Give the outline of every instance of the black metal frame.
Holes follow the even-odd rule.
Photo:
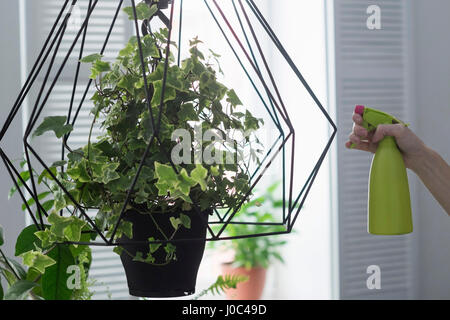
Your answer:
[[[231,0],[245,38],[245,43],[238,36],[219,4],[217,0],[203,0],[229,46],[257,92],[270,116],[280,131],[280,135],[268,152],[262,163],[251,176],[251,188],[237,207],[229,209],[223,218],[214,207],[218,221],[207,221],[207,217],[201,213],[197,204],[193,205],[195,212],[200,215],[210,235],[205,241],[225,240],[283,234],[291,232],[323,162],[337,133],[337,127],[308,84],[261,13],[253,0]],[[148,28],[150,21],[145,21],[140,29],[137,18],[135,0],[130,0],[134,15],[134,26],[138,41],[143,77],[146,90],[148,108],[153,127],[155,131],[150,139],[128,193],[117,222],[109,240],[101,231],[87,214],[85,209],[71,195],[57,178],[30,144],[28,139],[74,48],[81,38],[79,61],[83,55],[85,41],[91,14],[100,0],[90,0],[86,16],[67,53],[58,69],[47,91],[44,91],[54,66],[55,59],[73,9],[77,5],[77,0],[65,0],[56,20],[47,37],[35,63],[8,116],[0,133],[0,143],[23,104],[24,100],[49,57],[49,63],[23,137],[24,150],[28,171],[32,173],[31,155],[40,163],[74,204],[81,214],[104,242],[69,242],[75,244],[82,244],[98,246],[115,246],[119,244],[114,241],[120,224],[146,158],[149,154],[151,145],[155,142],[159,144],[162,150],[167,153],[159,138],[159,132],[164,103],[170,47],[176,0],[162,0],[158,2],[159,10],[155,15],[168,27],[169,33],[166,49],[161,99],[158,114],[154,115],[150,103],[151,99],[141,47],[141,36]],[[325,147],[298,196],[293,196],[293,175],[295,167],[295,128],[292,124],[280,93],[249,17],[249,11],[255,17],[312,98],[319,109],[333,129],[330,137]],[[250,196],[255,186],[261,179],[276,157],[283,156],[283,196],[286,190],[285,149],[290,141],[292,148],[288,189],[289,198],[283,202],[283,221],[278,223],[267,223],[232,221],[241,206]],[[48,216],[37,196],[36,184],[33,174],[30,174],[30,186],[25,181],[0,146],[0,156],[20,195],[33,222],[39,230],[44,229],[44,217]],[[286,226],[283,231],[226,237],[222,236],[228,224],[241,224],[275,226]],[[66,123],[74,126],[92,83],[92,79],[88,81],[80,102],[73,116],[75,93],[79,78],[80,63],[78,61]],[[270,103],[266,103],[225,32],[225,27],[230,32],[261,83]],[[119,0],[117,8],[100,53],[104,53],[124,0]],[[33,198],[36,204],[36,216],[27,203],[25,195],[19,185],[18,181]],[[170,240],[140,241],[121,241],[120,245],[149,243],[164,243]],[[61,159],[65,159],[65,150],[72,151],[68,145],[69,133],[63,137]],[[181,35],[183,11],[183,0],[180,0],[180,8],[179,53],[181,50]],[[250,36],[256,45],[255,51],[245,30],[244,23],[250,32]],[[190,241],[198,241],[206,239],[174,239],[169,242]],[[223,225],[216,235],[210,225]],[[262,70],[269,74],[269,82],[274,92],[269,87]],[[161,10],[170,7],[170,14],[168,18]],[[285,133],[281,125],[280,118],[290,131]],[[264,65],[259,67],[255,52],[256,52]],[[168,157],[173,168],[177,173],[177,168]],[[144,0],[150,5],[155,2],[151,0]],[[180,63],[180,54],[177,61]]]

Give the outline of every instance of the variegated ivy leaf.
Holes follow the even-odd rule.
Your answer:
[[[93,163],[91,164],[93,172],[94,180],[94,181],[106,184],[112,181],[116,180],[120,178],[120,176],[116,171],[120,164],[118,163],[112,163],[106,162],[108,163]]]
[[[190,217],[184,214],[180,214],[180,218],[179,218],[182,224],[185,228],[190,229],[191,227],[191,221]]]
[[[180,172],[179,177],[179,181],[178,188],[184,195],[188,196],[190,192],[191,187],[193,187],[198,184],[197,183],[193,178],[189,177],[189,175],[186,170],[186,169],[183,168]]]
[[[148,4],[144,3],[146,2],[142,2],[135,6],[136,12],[136,16],[138,20],[142,20],[147,19],[154,15],[158,10],[158,8],[157,3],[150,7]],[[122,10],[128,15],[129,20],[134,20],[134,12],[133,7],[127,7]]]
[[[41,240],[41,246],[44,248],[51,246],[52,244],[58,240],[58,238],[49,230],[51,229],[46,229],[42,231],[38,231],[34,233],[39,240]]]
[[[155,175],[158,180],[157,185],[156,185],[159,190],[164,192],[163,195],[166,195],[168,191],[174,191],[178,187],[179,181],[177,174],[171,166],[155,162]]]
[[[60,138],[66,134],[72,131],[73,129],[72,125],[68,124],[66,124],[67,118],[66,116],[49,116],[51,117],[46,117],[38,128],[34,131],[33,136],[34,137],[43,135],[45,132],[52,131],[54,132],[57,138]]]
[[[161,246],[163,244],[159,243],[151,243],[149,244],[150,252],[151,254],[155,253]],[[151,242],[157,240],[153,237],[150,237],[148,240]]]
[[[199,184],[202,190],[202,191],[206,191],[207,186],[206,182],[205,178],[206,179],[208,172],[206,168],[204,168],[201,164],[197,164],[195,169],[192,170],[191,174],[191,178]]]
[[[82,228],[86,225],[86,222],[81,220],[78,218],[73,216],[69,217],[62,217],[57,214],[53,212],[49,215],[48,220],[51,225],[50,231],[57,237],[65,239],[69,241],[80,241]]]
[[[38,270],[41,274],[45,273],[45,269],[55,264],[56,262],[51,258],[38,251],[29,251],[21,255],[24,264],[29,267]]]
[[[175,230],[178,230],[179,227],[182,223],[180,219],[179,218],[171,217],[169,219],[171,223],[171,224]]]

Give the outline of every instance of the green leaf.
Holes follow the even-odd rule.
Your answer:
[[[136,12],[137,20],[142,20],[147,19],[154,15],[158,10],[158,8],[156,4],[152,6],[151,7],[144,2],[142,2],[137,5],[136,6]],[[134,14],[133,7],[127,7],[122,10],[128,15],[129,20],[134,20]]]
[[[86,225],[86,222],[79,219],[75,217],[72,217],[73,219],[69,226],[67,226],[64,230],[64,235],[67,240],[75,242],[80,241],[82,228]]]
[[[57,241],[57,237],[49,230],[51,229],[44,229],[46,230],[42,231],[35,232],[36,237],[41,241],[43,249],[44,248],[46,248],[53,244],[53,243]]]
[[[167,243],[164,248],[165,252],[167,253],[166,257],[166,261],[169,261],[175,258],[176,246],[170,243]]]
[[[49,212],[52,208],[54,205],[55,201],[53,200],[49,200],[45,202],[42,205],[43,209],[47,212]]]
[[[197,121],[200,119],[199,118],[194,108],[193,104],[189,103],[187,104],[185,104],[180,107],[180,111],[178,113],[179,120],[183,122],[188,121]]]
[[[13,268],[14,268],[17,274],[21,280],[22,280],[26,279],[27,273],[21,264],[14,260],[8,258],[8,260]]]
[[[204,54],[196,47],[198,46],[193,46],[190,50],[191,55],[194,57],[198,58],[202,60],[205,60]]]
[[[60,138],[66,134],[72,131],[73,129],[72,125],[68,124],[66,124],[67,118],[66,116],[49,116],[51,117],[46,117],[39,127],[34,131],[33,136],[33,137],[38,136],[40,136],[46,132],[50,131],[54,132],[57,138]]]
[[[41,200],[45,198],[52,193],[47,191],[38,195],[38,200]],[[27,201],[28,206],[31,206],[35,204],[35,201],[33,197]],[[22,210],[25,211],[26,209],[26,205],[24,204],[22,204]]]
[[[86,159],[82,159],[82,160],[78,162],[73,166],[67,170],[67,174],[75,180],[79,181],[80,182],[91,182],[91,178],[88,172],[87,167],[88,163]]]
[[[30,173],[27,169],[26,171],[22,171],[20,174],[20,178],[17,179],[17,184],[19,188],[23,186],[22,180],[25,182],[29,180],[30,178]],[[17,190],[16,186],[15,186],[11,188],[8,195],[8,199],[12,198],[12,197]]]
[[[17,239],[15,247],[15,256],[19,256],[22,254],[36,249],[36,246],[41,248],[41,241],[35,234],[35,233],[40,230],[36,227],[37,226],[33,224],[29,226],[28,226],[22,230]]]
[[[60,160],[55,162],[50,166],[53,167],[62,167],[66,165],[67,163],[67,161],[65,160]]]
[[[166,185],[169,189],[175,189],[179,182],[177,174],[171,166],[162,164],[155,162],[155,175],[157,179],[158,177],[158,184],[162,184]]]
[[[32,290],[32,294],[33,293],[41,299],[43,299],[42,296],[41,278],[42,276],[36,269],[30,268],[29,267],[25,280],[26,280],[37,283],[39,285]],[[38,281],[34,281],[37,279],[39,279]]]
[[[160,243],[150,243],[149,246],[150,249],[150,253],[154,253],[160,248],[162,244]],[[156,241],[154,237],[151,237],[147,240],[152,241]]]
[[[119,227],[118,226],[118,231],[119,231],[129,238],[130,239],[134,238],[133,237],[133,226],[131,222],[129,221],[124,221],[122,220]]]
[[[103,56],[99,54],[95,53],[87,56],[81,59],[80,62],[85,63],[92,63],[98,60],[100,60]]]
[[[0,300],[3,300],[4,294],[3,288],[0,280]]]
[[[75,260],[70,251],[69,246],[65,245],[57,245],[48,255],[57,263],[48,268],[42,278],[42,289],[43,297],[47,300],[70,300],[74,292],[67,287],[67,281],[70,275],[67,272],[68,267],[76,264]]]
[[[147,35],[143,37],[142,42],[142,49],[143,57],[146,58],[150,56],[151,57],[156,58],[160,58],[160,53],[157,46],[155,41],[151,35]],[[140,57],[136,55],[136,58],[139,58],[139,64],[140,62]]]
[[[0,245],[1,247],[4,243],[4,237],[3,228],[0,224]]]
[[[163,81],[162,80],[158,80],[158,81],[153,82],[154,88],[154,95],[153,95],[151,103],[152,107],[159,107],[159,106],[161,102],[162,89],[162,85]],[[164,94],[164,103],[175,99],[176,97],[176,91],[173,87],[167,86],[166,86]]]
[[[129,40],[126,46],[126,47],[119,51],[119,56],[122,57],[128,57],[132,55],[135,49],[137,42],[137,38],[136,36],[132,36]]]
[[[120,256],[123,252],[124,249],[122,247],[116,246],[115,248],[114,246],[113,252],[119,255]]]
[[[205,192],[207,185],[205,180],[207,176],[207,174],[208,172],[206,168],[204,168],[201,164],[197,164],[195,169],[192,170],[191,174],[191,178],[199,184],[203,192],[204,190]]]
[[[29,251],[27,252],[22,254],[21,256],[23,260],[24,265],[37,270],[41,273],[44,274],[46,269],[47,268],[55,264],[57,262],[51,258],[38,251]]]
[[[111,191],[111,192],[116,194],[122,192],[126,192],[129,188],[131,184],[131,180],[129,177],[125,176],[120,176],[120,178],[112,181],[107,184],[106,188]]]
[[[102,61],[100,60],[96,60],[93,64],[91,70],[90,80],[91,79],[96,79],[102,72],[106,72],[111,70],[111,66],[109,62]]]
[[[174,229],[177,230],[179,228],[180,224],[182,224],[181,220],[179,218],[171,217],[169,219]]]
[[[65,228],[69,226],[72,222],[73,221],[72,217],[63,217],[58,215],[58,214],[54,212],[50,214],[48,218],[48,221],[51,225],[51,229],[50,227],[51,232],[57,236],[58,237],[63,238],[64,236],[64,232]]]
[[[189,46],[195,46],[201,43],[203,43],[202,41],[198,39],[198,37],[197,35],[194,39],[193,37],[193,40],[189,40]]]
[[[127,90],[130,94],[134,94],[134,80],[132,75],[128,74],[127,74],[120,78],[122,79],[117,83],[117,87]]]
[[[82,160],[84,155],[83,150],[81,149],[76,149],[78,150],[74,150],[74,151],[67,154],[68,159],[72,162],[77,162]]]
[[[16,282],[17,280],[17,279],[14,274],[10,271],[4,268],[1,268],[0,266],[1,275],[2,273],[7,282],[10,286]]]
[[[92,167],[93,171],[94,181],[99,182],[105,184],[107,184],[112,181],[116,180],[120,178],[120,175],[115,170],[119,167],[120,163],[117,163],[109,162],[107,163],[92,163]]]
[[[227,97],[226,101],[230,103],[234,106],[243,105],[241,101],[238,97],[236,93],[233,89],[232,89],[227,92],[228,99]]]
[[[41,184],[44,179],[54,180],[50,173],[51,172],[55,177],[57,174],[57,170],[55,167],[51,167],[49,168],[50,172],[46,169],[45,168],[39,176],[38,179],[38,184]]]
[[[253,117],[251,113],[247,110],[246,112],[245,119],[245,129],[248,130],[255,130],[259,129],[259,121],[257,118]]]
[[[191,187],[195,186],[197,183],[195,180],[190,177],[189,176],[186,170],[186,169],[183,168],[180,173],[179,178],[179,183],[177,187],[184,195],[188,196],[190,192]]]
[[[175,199],[181,198],[183,200],[187,203],[191,204],[193,203],[191,199],[188,195],[183,194],[178,188],[177,190],[171,191],[171,196]]]
[[[215,176],[219,176],[220,174],[219,167],[217,166],[211,166],[210,170],[212,175]]]
[[[190,229],[191,227],[191,221],[190,217],[184,214],[180,214],[180,220],[182,224],[185,228]]]
[[[86,225],[86,222],[74,216],[68,217],[62,217],[54,212],[49,215],[48,220],[51,224],[50,231],[55,235],[60,238],[64,238],[69,241],[80,241],[82,228]]]
[[[34,282],[29,281],[25,280],[21,280],[16,282],[9,288],[5,294],[4,299],[5,300],[25,300],[30,292],[38,285]]]
[[[69,248],[71,252],[73,257],[76,258],[84,252],[90,254],[90,250],[89,246],[85,245],[80,245],[74,246],[76,245],[70,245]],[[82,233],[80,240],[82,242],[90,242],[91,236],[91,234],[86,232],[87,233]],[[83,231],[89,231],[89,228],[85,227],[87,228],[83,228]]]
[[[182,206],[182,210],[184,211],[188,211],[192,210],[192,206],[191,204],[187,202],[183,202]]]

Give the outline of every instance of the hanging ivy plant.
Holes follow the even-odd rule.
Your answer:
[[[48,170],[29,172],[26,162],[22,162],[21,178],[25,183],[33,176],[42,192],[37,196],[42,206],[38,208],[33,197],[27,202],[35,211],[44,209],[49,215],[44,230],[35,230],[28,236],[36,238],[29,250],[21,253],[25,264],[42,276],[43,280],[53,277],[55,263],[75,263],[88,265],[90,253],[88,246],[69,245],[68,250],[54,244],[69,242],[88,242],[97,235],[84,218],[74,200],[85,210],[96,210],[95,224],[108,238],[112,235],[128,193],[149,144],[149,153],[145,158],[126,210],[134,210],[152,217],[152,213],[172,213],[169,219],[173,229],[172,235],[167,237],[168,243],[150,245],[145,257],[140,253],[134,259],[151,264],[155,263],[154,255],[159,250],[165,250],[166,263],[176,258],[176,245],[170,242],[179,230],[191,228],[191,220],[185,212],[192,211],[195,204],[202,211],[215,207],[233,208],[243,201],[250,188],[248,168],[250,161],[258,161],[258,153],[252,145],[260,143],[253,133],[264,123],[245,109],[235,91],[218,81],[218,72],[223,72],[218,64],[220,56],[210,50],[202,52],[202,42],[196,38],[190,41],[189,56],[178,65],[171,54],[166,62],[164,53],[167,49],[168,29],[162,29],[139,38],[132,36],[113,62],[107,61],[100,53],[84,57],[80,62],[90,65],[91,74],[96,90],[91,99],[93,103],[90,131],[85,146],[67,154],[67,160],[55,162]],[[63,114],[45,118],[35,130],[34,138],[52,131],[58,139],[64,139],[73,129]],[[190,137],[195,137],[196,132],[213,132],[223,140],[205,139],[203,135],[191,141],[172,136],[178,128],[188,132]],[[131,222],[122,221],[117,229],[116,238],[123,237],[133,238]],[[140,20],[150,18],[156,8],[145,5],[137,5],[137,15]],[[171,152],[183,143],[183,162],[174,164]],[[219,161],[208,164],[200,157],[207,152]],[[231,138],[236,131],[251,133],[238,141]],[[95,140],[92,134],[95,127],[102,129],[102,135]],[[133,11],[126,7],[125,12],[133,19]],[[69,194],[64,193],[54,177],[62,184]],[[12,188],[10,197],[18,190]],[[177,46],[171,42],[172,52]],[[247,156],[244,150],[252,150]],[[116,248],[116,252],[121,253],[121,248]],[[18,187],[24,183],[19,179]],[[149,240],[159,239],[156,235]],[[164,87],[164,73],[167,74]]]

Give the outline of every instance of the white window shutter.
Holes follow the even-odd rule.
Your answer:
[[[119,256],[112,252],[112,247],[92,247],[93,259],[90,274],[95,283],[90,289],[95,292],[93,299],[126,299],[130,298],[124,272]],[[26,30],[27,63],[30,68],[42,46],[62,7],[64,1],[46,0],[25,0]],[[44,117],[50,115],[67,116],[69,103],[71,98],[77,61],[80,45],[78,44],[75,48],[51,94],[44,110],[37,123],[38,126]],[[91,17],[86,38],[83,56],[100,52],[107,33],[119,4],[118,0],[100,0],[97,5]],[[54,67],[47,85],[47,91],[55,74],[63,60],[86,16],[89,0],[78,0],[56,58]],[[104,54],[105,59],[112,60],[116,57],[119,50],[123,48],[132,33],[132,24],[121,10],[110,38]],[[92,107],[90,99],[96,88],[92,85],[81,110],[73,132],[69,140],[69,145],[72,149],[76,149],[86,144],[92,118],[89,113]],[[53,134],[47,134],[32,141],[32,144],[47,164],[61,159],[61,143],[53,138]],[[77,88],[74,104],[74,110],[78,107],[82,94],[86,88],[89,71],[88,67],[82,66]],[[39,87],[42,83],[48,65],[46,64],[36,82],[35,87],[30,93],[28,109],[23,114],[29,116],[32,107]],[[93,139],[100,133],[98,126],[93,132]],[[122,8],[130,5],[129,1],[124,1]],[[66,13],[73,1],[69,1]]]
[[[339,129],[337,155],[338,203],[339,221],[338,225],[340,298],[345,299],[405,299],[414,297],[413,256],[411,248],[412,235],[390,237],[369,235],[367,231],[367,197],[369,172],[372,156],[363,152],[347,150],[344,146],[352,127],[352,114],[356,103],[386,111],[407,122],[411,121],[410,98],[411,90],[409,80],[409,49],[408,19],[409,1],[399,0],[336,0],[334,2],[335,46],[335,65],[336,115]],[[368,290],[366,282],[368,277],[367,268],[372,265],[378,265],[381,270],[381,289]],[[367,21],[370,15],[366,11],[370,5],[377,5],[381,10],[381,30],[368,30]]]

